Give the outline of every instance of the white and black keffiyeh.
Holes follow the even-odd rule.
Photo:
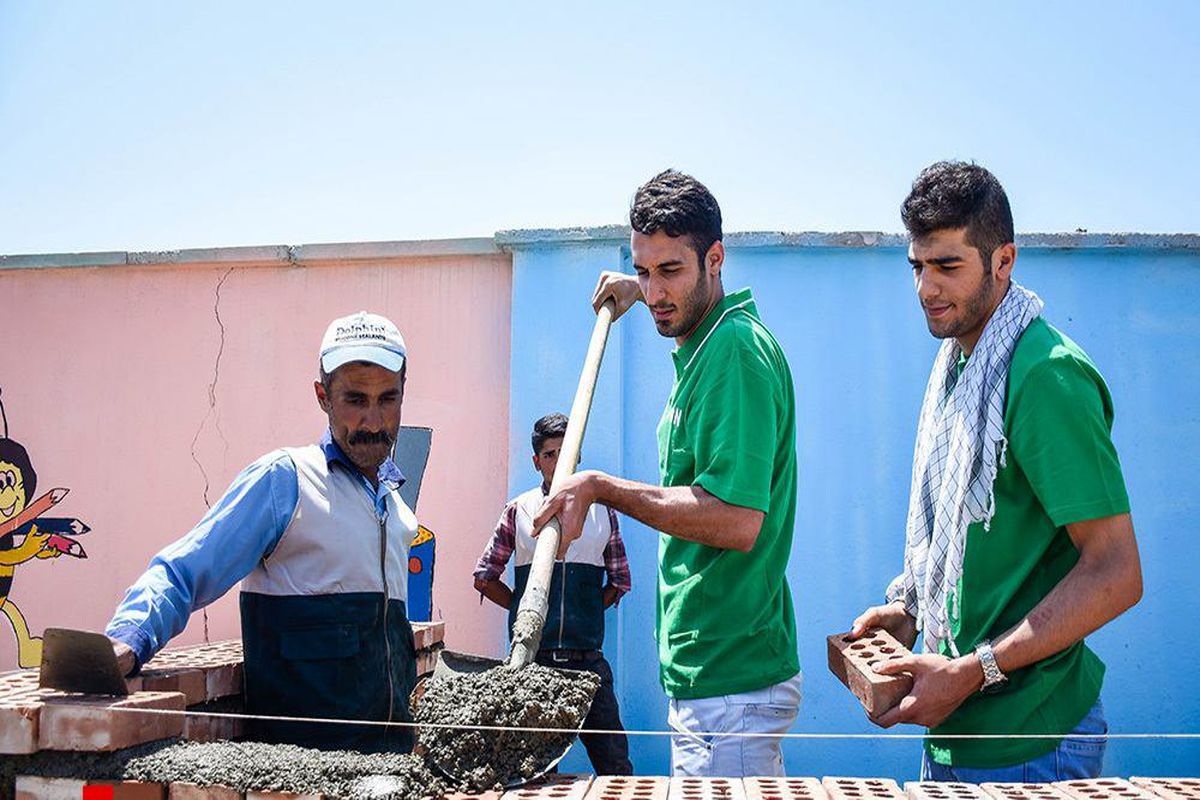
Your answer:
[[[901,599],[922,630],[925,653],[937,653],[939,641],[947,641],[952,655],[959,655],[950,628],[948,600],[955,603],[954,616],[958,616],[957,584],[961,578],[968,526],[981,520],[988,528],[995,509],[993,485],[999,467],[1005,464],[1007,441],[1004,435],[1004,414],[1009,366],[1017,342],[1029,323],[1040,315],[1044,304],[1034,293],[1013,282],[987,324],[961,375],[955,378],[962,350],[955,338],[946,338],[937,354],[924,397],[916,436],[904,558],[904,572],[889,590],[889,600]]]

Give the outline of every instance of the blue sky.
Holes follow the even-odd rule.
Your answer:
[[[939,157],[971,158],[991,168],[1008,187],[1020,231],[1200,231],[1200,3],[1014,2],[981,12],[950,3],[705,4],[595,3],[64,3],[0,0],[0,254],[479,236],[505,229],[620,223],[635,185],[667,165],[693,172],[713,189],[724,210],[727,230],[899,230],[898,206],[916,171]]]

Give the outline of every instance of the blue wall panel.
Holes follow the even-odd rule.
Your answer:
[[[826,668],[824,636],[847,628],[858,611],[876,601],[900,566],[913,440],[921,397],[937,343],[926,332],[903,249],[896,247],[730,247],[724,278],[727,290],[752,286],[763,318],[788,353],[797,391],[799,478],[797,521],[788,575],[795,597],[806,695],[794,731],[810,733],[880,733]],[[1200,559],[1196,470],[1200,465],[1200,255],[1188,250],[1022,248],[1016,276],[1046,300],[1046,317],[1086,348],[1110,383],[1117,411],[1114,435],[1125,468],[1144,565],[1147,595],[1139,606],[1089,640],[1109,666],[1104,698],[1113,732],[1197,731],[1200,695],[1168,645],[1194,626],[1192,611],[1200,597],[1193,565]],[[527,436],[533,419],[551,409],[568,411],[594,319],[588,300],[601,269],[629,268],[627,248],[618,240],[514,246],[510,487],[514,493],[534,484]],[[583,465],[655,484],[658,478],[654,431],[671,384],[670,341],[658,336],[643,306],[618,322],[611,338],[584,447]],[[625,723],[632,730],[666,730],[666,699],[659,685],[653,627],[657,534],[632,520],[623,520],[635,588],[609,616],[605,650],[613,665]],[[915,780],[920,755],[916,740],[789,740],[784,749],[791,774],[880,774]],[[1113,741],[1106,766],[1108,774],[1193,774],[1200,763],[1200,746],[1191,742]],[[669,762],[666,737],[633,736],[630,741],[637,772],[664,774]],[[586,771],[587,761],[578,745],[562,766]]]

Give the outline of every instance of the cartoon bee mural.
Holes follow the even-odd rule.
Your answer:
[[[7,419],[0,401],[0,419],[3,423],[3,435],[0,439],[0,611],[12,627],[17,641],[18,667],[37,667],[41,662],[42,639],[32,635],[23,613],[10,597],[16,568],[35,559],[55,559],[65,554],[78,558],[87,558],[84,549],[73,537],[88,532],[89,527],[76,519],[41,517],[61,501],[69,490],[57,487],[34,501],[38,477],[26,448],[9,437]]]

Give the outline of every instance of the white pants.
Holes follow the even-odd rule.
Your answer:
[[[797,717],[801,696],[802,674],[798,673],[786,681],[754,691],[715,697],[685,700],[670,699],[667,724],[681,735],[671,736],[671,767],[673,776],[728,777],[779,776],[785,775],[779,736],[786,732]],[[744,732],[778,734],[774,736],[724,736],[720,734]]]

